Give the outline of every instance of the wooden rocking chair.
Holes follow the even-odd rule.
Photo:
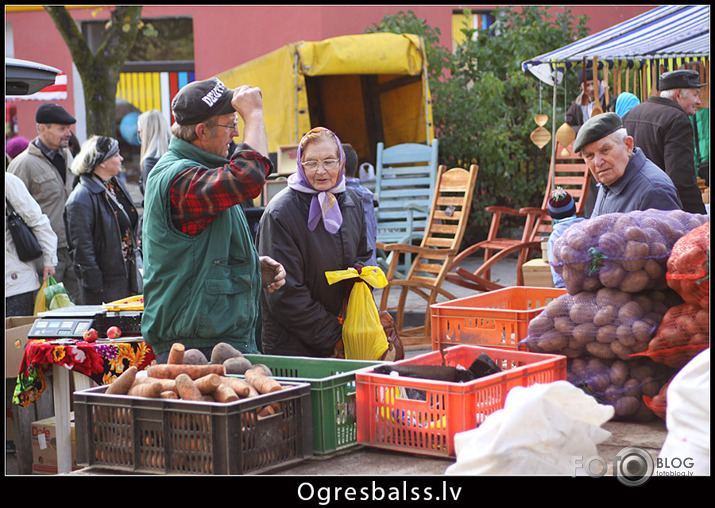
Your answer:
[[[473,164],[468,171],[461,168],[455,168],[448,170],[443,165],[438,168],[436,186],[424,235],[419,246],[407,243],[379,244],[379,248],[393,255],[386,276],[390,284],[383,289],[380,310],[387,310],[390,288],[401,287],[395,322],[398,332],[406,347],[412,345],[431,341],[429,306],[436,302],[437,296],[441,295],[451,300],[455,298],[451,293],[443,289],[442,285],[454,258],[458,252],[466,227],[479,167]],[[409,291],[414,292],[426,301],[425,321],[423,326],[405,329],[404,322],[405,305]],[[416,255],[404,279],[396,277],[400,253],[408,253]]]
[[[574,153],[572,144],[565,148],[557,141],[555,155],[551,165],[545,193],[541,207],[528,207],[517,209],[499,206],[487,206],[484,210],[493,214],[487,239],[471,246],[462,251],[455,258],[446,280],[460,286],[480,291],[489,291],[505,287],[491,279],[491,268],[512,253],[518,253],[516,286],[524,286],[523,265],[531,259],[533,253],[541,250],[541,242],[548,239],[551,232],[551,218],[548,212],[548,202],[553,188],[561,187],[571,194],[576,204],[577,215],[582,216],[588,194],[590,179],[590,173],[582,159]],[[500,220],[503,214],[507,214],[524,217],[525,221],[523,232],[520,238],[511,238],[499,237]],[[474,273],[459,266],[462,261],[482,250],[485,261]]]

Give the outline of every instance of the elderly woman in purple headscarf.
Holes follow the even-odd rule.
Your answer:
[[[372,254],[372,248],[368,245],[365,221],[360,195],[345,186],[345,157],[341,142],[335,133],[325,128],[319,127],[313,129],[302,138],[298,148],[297,171],[288,178],[288,186],[273,198],[267,206],[260,221],[257,242],[259,254],[269,256],[284,266],[287,275],[285,286],[279,291],[262,293],[262,351],[267,354],[318,357],[338,356],[342,345],[342,325],[339,316],[344,299],[352,284],[328,284],[325,272],[366,265]]]

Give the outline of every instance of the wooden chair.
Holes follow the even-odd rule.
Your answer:
[[[382,142],[377,144],[375,195],[377,206],[375,211],[377,223],[377,243],[411,243],[422,238],[427,224],[429,209],[434,192],[437,172],[438,140],[434,139],[430,145],[415,143],[405,143],[386,148]],[[379,265],[387,271],[392,255],[378,250],[377,255]],[[410,265],[411,253],[403,256],[400,268],[401,273],[406,273]]]
[[[541,250],[541,242],[548,239],[551,232],[551,219],[548,212],[548,203],[552,190],[557,187],[562,187],[570,193],[576,202],[577,215],[582,216],[586,202],[591,178],[585,163],[578,155],[573,154],[572,144],[565,150],[561,144],[557,142],[555,155],[551,165],[544,198],[540,208],[534,207],[525,207],[517,210],[509,207],[493,206],[484,209],[493,214],[487,239],[470,246],[456,256],[446,280],[460,286],[481,291],[489,291],[505,287],[497,282],[491,280],[491,267],[511,254],[518,253],[516,283],[520,286],[524,285],[523,264],[530,260],[533,253]],[[500,221],[503,214],[507,214],[524,217],[524,229],[520,238],[507,238],[499,236]],[[462,261],[483,250],[484,262],[476,271],[471,272],[459,266]]]
[[[429,306],[436,302],[437,296],[441,295],[451,300],[456,298],[442,287],[443,283],[454,258],[457,254],[466,228],[479,166],[472,165],[468,171],[461,168],[447,170],[445,166],[440,166],[437,173],[436,190],[431,205],[424,236],[419,247],[409,243],[389,244],[380,244],[381,249],[392,254],[391,260],[386,276],[390,284],[383,289],[380,310],[387,310],[390,289],[400,287],[401,291],[397,305],[395,324],[405,346],[417,343],[431,342],[430,319]],[[404,325],[404,314],[407,297],[410,291],[415,293],[427,301],[424,326],[406,329]],[[410,253],[416,256],[404,279],[397,278],[396,273],[401,253]]]

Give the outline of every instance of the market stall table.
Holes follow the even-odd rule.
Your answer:
[[[31,405],[46,388],[45,371],[52,369],[56,425],[58,474],[71,472],[70,384],[69,372],[74,374],[75,389],[80,390],[89,388],[94,384],[109,384],[128,367],[135,366],[142,370],[155,363],[156,358],[152,348],[139,337],[116,339],[101,339],[92,343],[76,339],[32,339],[28,341],[13,396],[13,403],[23,406]]]

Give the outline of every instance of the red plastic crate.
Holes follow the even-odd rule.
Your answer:
[[[356,372],[357,438],[359,444],[392,450],[445,457],[455,457],[454,438],[456,433],[476,428],[492,413],[503,408],[507,394],[512,387],[566,380],[566,357],[490,347],[460,345],[444,350],[444,365],[468,367],[481,353],[485,353],[502,368],[501,372],[463,383],[430,380],[374,373],[374,368]],[[437,350],[395,364],[442,365],[442,354]]]
[[[520,286],[515,286],[431,305],[431,320],[432,350],[438,350],[446,346],[463,344],[496,347],[508,349],[518,349],[518,343],[527,336],[529,322],[543,311],[546,305],[566,292],[565,288],[551,288]]]

